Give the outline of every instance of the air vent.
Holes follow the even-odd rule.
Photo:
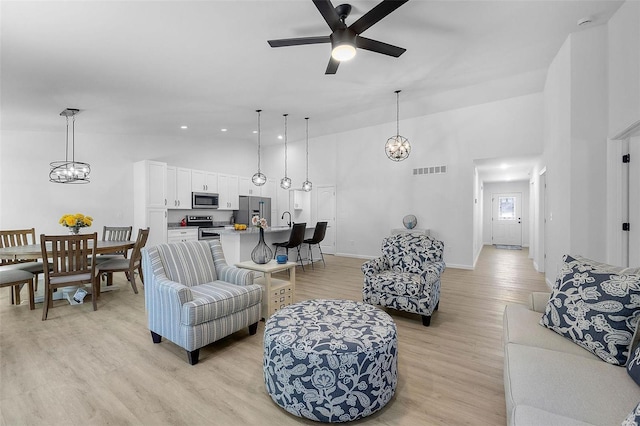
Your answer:
[[[445,165],[442,165],[438,166],[431,166],[420,168],[414,168],[413,171],[413,175],[419,175],[438,174],[442,174],[447,172],[447,166]]]

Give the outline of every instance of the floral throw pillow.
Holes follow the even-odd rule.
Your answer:
[[[616,365],[625,365],[629,356],[629,346],[640,315],[640,275],[634,274],[625,275],[613,273],[589,264],[581,264],[570,256],[565,256],[565,262],[560,272],[548,304],[540,322],[543,325],[568,338],[607,362]]]
[[[638,404],[629,414],[626,419],[622,422],[621,426],[636,426],[640,425],[640,403],[638,403]]]
[[[627,366],[627,370],[631,378],[640,386],[640,344],[637,344],[631,352]]]

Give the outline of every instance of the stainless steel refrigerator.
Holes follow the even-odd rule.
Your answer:
[[[267,197],[247,196],[239,196],[239,209],[235,217],[235,223],[251,225],[251,218],[256,215],[264,218],[267,220],[268,226],[272,226],[271,217],[271,199]]]

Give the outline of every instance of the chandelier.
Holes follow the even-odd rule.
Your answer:
[[[67,183],[80,184],[85,184],[90,182],[89,177],[91,170],[89,163],[75,161],[75,115],[79,113],[79,109],[67,108],[59,114],[66,117],[66,136],[65,157],[65,161],[55,161],[50,163],[51,169],[49,175],[49,182],[69,184]],[[69,148],[69,116],[72,120],[71,133],[71,148]],[[71,152],[71,160],[69,160],[69,152]]]
[[[262,110],[256,110],[258,118],[258,127],[257,131],[258,137],[258,169],[256,173],[252,176],[252,180],[253,184],[257,186],[261,186],[265,184],[267,180],[266,176],[261,172],[260,167],[260,136],[261,132],[260,125],[260,114]]]
[[[408,140],[404,137],[399,134],[399,96],[400,90],[395,91],[397,99],[397,130],[396,135],[388,139],[385,145],[385,152],[389,159],[397,162],[405,160],[409,155],[411,150],[411,146]]]
[[[291,179],[287,175],[287,118],[288,114],[283,114],[284,118],[284,165],[285,163],[284,177],[281,179],[280,184],[281,188],[286,190],[290,188],[292,183]]]

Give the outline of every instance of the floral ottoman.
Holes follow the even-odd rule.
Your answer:
[[[387,313],[371,305],[347,300],[324,300],[320,299],[301,302],[285,307],[266,320],[264,340],[264,373],[267,392],[277,404],[294,415],[322,422],[342,422],[355,420],[370,415],[385,406],[394,395],[397,381],[397,332],[395,323]]]

